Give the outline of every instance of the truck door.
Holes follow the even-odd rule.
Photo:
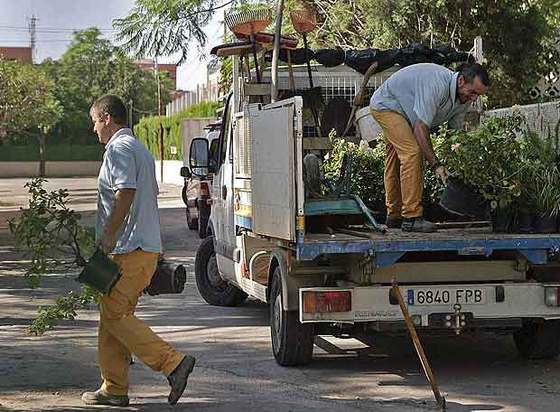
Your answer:
[[[234,277],[234,265],[235,233],[233,209],[233,184],[232,127],[233,100],[230,94],[227,100],[224,112],[222,126],[218,148],[218,169],[213,179],[212,192],[212,204],[211,219],[213,227],[214,243],[218,267],[223,277],[233,279]]]

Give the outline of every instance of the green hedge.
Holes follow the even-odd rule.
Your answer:
[[[47,141],[46,150],[46,161],[98,161],[102,160],[103,146],[99,144],[93,145],[49,145]],[[0,161],[39,161],[39,147],[36,145],[9,145],[5,144],[0,146]]]
[[[170,117],[160,116],[145,117],[140,120],[138,124],[134,126],[135,135],[141,140],[156,159],[160,159],[159,146],[159,139],[158,141],[160,121],[163,127],[165,145],[164,160],[183,160],[183,154],[181,127],[183,119],[196,118],[215,117],[219,103],[213,102],[204,102],[192,106]],[[176,154],[171,154],[171,146],[175,146],[177,150]]]

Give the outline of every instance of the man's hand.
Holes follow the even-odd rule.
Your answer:
[[[435,173],[438,178],[446,185],[449,177],[449,173],[447,169],[442,165],[438,165],[434,170]]]

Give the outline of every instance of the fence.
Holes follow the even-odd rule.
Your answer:
[[[526,119],[528,128],[536,132],[542,137],[555,136],[559,134],[560,130],[560,101],[553,101],[553,102],[534,104],[519,106],[515,106],[487,111],[482,114],[482,119],[490,117],[502,117],[510,115],[517,111],[523,114]]]

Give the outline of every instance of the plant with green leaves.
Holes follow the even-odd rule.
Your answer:
[[[51,129],[59,120],[62,114],[62,108],[54,93],[55,85],[53,81],[35,66],[6,60],[0,58],[0,141],[11,136],[12,134],[32,131],[35,132],[40,129],[44,133]]]
[[[93,254],[95,243],[92,233],[80,223],[81,216],[73,210],[68,207],[68,192],[64,188],[48,192],[44,187],[45,179],[36,178],[25,185],[30,195],[30,199],[27,208],[22,208],[20,216],[9,220],[9,227],[16,240],[16,246],[30,257],[31,264],[25,274],[31,288],[39,288],[41,277],[60,270],[67,271],[78,266],[83,266],[87,258]],[[90,287],[82,286],[80,292],[72,291],[65,295],[59,297],[53,305],[40,308],[38,316],[32,323],[29,329],[31,333],[39,335],[52,328],[62,319],[75,319],[78,310],[98,300],[98,293]]]
[[[522,143],[524,147],[523,150],[524,157],[523,162],[526,166],[521,174],[522,188],[522,192],[519,201],[519,207],[522,212],[537,215],[543,217],[556,217],[560,212],[560,170],[558,166],[559,155],[558,152],[558,144],[556,136],[552,135],[545,137],[541,137],[529,131],[526,132]]]
[[[215,118],[219,103],[215,102],[201,102],[188,108],[169,117],[161,116],[143,117],[135,127],[135,133],[138,138],[148,149],[156,159],[160,160],[160,144],[159,140],[160,124],[163,129],[165,142],[164,151],[164,160],[183,160],[183,154],[182,127],[183,120],[193,118]],[[172,154],[171,147],[176,147],[176,151]]]
[[[485,121],[476,129],[468,132],[461,130],[452,130],[446,127],[440,128],[436,138],[442,142],[438,147],[438,157],[451,173],[464,183],[476,189],[490,205],[493,210],[507,208],[520,196],[522,187],[521,174],[527,164],[523,162],[523,117],[519,115],[514,115],[502,118],[491,118]]]
[[[332,148],[327,160],[322,165],[325,178],[333,182],[337,181],[339,176],[342,165],[342,161],[345,154],[352,156],[353,165],[350,180],[352,193],[360,196],[366,205],[375,211],[383,211],[385,200],[384,182],[383,178],[384,174],[384,144],[378,144],[375,148],[371,148],[366,144],[356,144],[337,137],[331,133]]]

